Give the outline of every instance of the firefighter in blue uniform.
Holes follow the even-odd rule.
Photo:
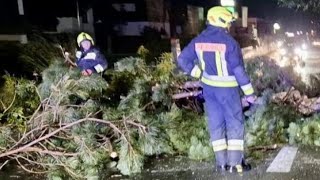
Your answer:
[[[76,52],[76,56],[77,60],[76,63],[78,67],[81,71],[82,75],[86,76],[90,76],[93,73],[100,73],[104,71],[107,67],[107,62],[104,56],[98,49],[94,47],[94,43],[93,38],[88,34],[83,32],[78,35],[77,39],[77,43],[80,49],[81,50]]]
[[[251,168],[249,165],[244,163],[244,122],[239,87],[240,86],[246,98],[249,103],[254,103],[255,100],[254,91],[249,78],[245,71],[241,50],[238,44],[229,34],[227,30],[230,26],[233,19],[232,13],[223,7],[218,6],[210,9],[207,16],[207,28],[197,37],[192,40],[182,51],[178,58],[178,63],[181,69],[186,73],[200,80],[203,87],[203,96],[205,100],[205,108],[208,119],[208,125],[210,133],[210,139],[215,153],[217,170],[235,172],[240,173]]]

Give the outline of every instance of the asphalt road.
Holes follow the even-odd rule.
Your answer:
[[[283,149],[287,147],[271,152],[268,152],[264,158],[252,163],[253,167],[251,171],[243,173],[242,175],[226,173],[224,174],[218,173],[214,171],[214,162],[206,162],[192,161],[185,157],[165,158],[158,159],[148,163],[142,174],[130,177],[121,176],[117,176],[109,179],[123,180],[126,179],[142,180],[146,179],[155,180],[207,180],[211,179],[218,180],[301,180],[316,180],[320,179],[320,151],[319,147],[288,147],[298,149],[293,155],[292,164],[287,168],[288,163],[286,163],[287,151],[281,159],[276,160]],[[280,172],[271,172],[267,171],[272,163],[277,165]],[[290,169],[286,172],[281,170],[284,168]]]

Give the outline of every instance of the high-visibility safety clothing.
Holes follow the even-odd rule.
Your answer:
[[[188,74],[200,80],[203,87],[203,96],[205,100],[205,108],[208,119],[208,127],[213,148],[216,158],[216,162],[218,166],[228,165],[233,166],[240,165],[242,161],[244,145],[243,141],[244,135],[244,122],[239,89],[239,85],[246,96],[253,95],[254,91],[249,78],[245,71],[241,50],[238,44],[228,33],[224,28],[208,25],[208,27],[197,37],[190,42],[182,51],[178,58],[178,63],[179,67]]]
[[[78,35],[77,39],[78,47],[79,45],[81,51],[77,51],[76,54],[77,61],[76,62],[77,65],[81,71],[90,69],[93,72],[100,73],[104,71],[107,67],[107,61],[103,54],[97,49],[98,48],[93,47],[94,43],[94,41],[92,37],[88,34],[83,32]],[[81,48],[81,42],[85,41],[83,40],[87,40],[90,41],[92,46],[87,50],[83,50],[85,49]]]
[[[78,57],[76,62],[81,71],[90,69],[91,70],[94,72],[99,73],[103,72],[107,67],[107,61],[103,54],[97,49],[93,47],[88,50],[82,52],[80,51],[76,54],[81,54]]]
[[[190,43],[185,47],[178,58],[178,62],[181,68],[190,75],[196,78],[199,78],[201,82],[207,85],[215,87],[236,87],[240,86],[243,91],[245,95],[252,95],[254,91],[249,78],[246,73],[244,67],[241,50],[237,42],[229,35],[225,29],[209,25],[203,32]]]

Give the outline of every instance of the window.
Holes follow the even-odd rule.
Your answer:
[[[136,11],[136,7],[134,3],[120,3],[122,4],[118,3],[120,4],[112,4],[112,7],[115,9],[120,12],[134,12]]]

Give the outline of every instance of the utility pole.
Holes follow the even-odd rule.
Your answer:
[[[18,10],[20,17],[23,17],[24,15],[24,11],[23,0],[17,0],[18,6]],[[22,44],[26,44],[28,42],[27,37],[27,35],[25,34],[21,35],[20,36],[20,41]],[[23,21],[23,25],[25,25],[25,24]]]
[[[80,31],[81,27],[80,16],[79,4],[78,0],[76,0],[77,14],[78,30],[79,29]]]

